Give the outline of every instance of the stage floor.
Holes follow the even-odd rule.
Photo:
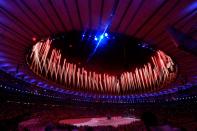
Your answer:
[[[92,127],[97,126],[111,126],[116,127],[120,125],[125,125],[138,121],[139,121],[141,120],[136,118],[117,116],[113,116],[115,117],[111,117],[111,119],[107,119],[107,117],[91,118],[87,118],[71,119],[67,119],[61,120],[60,119],[59,124],[66,124],[73,125],[78,127],[83,126],[88,126]]]

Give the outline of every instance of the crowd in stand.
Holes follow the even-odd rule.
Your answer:
[[[154,103],[137,103],[133,104],[99,103],[83,103],[79,102],[71,103],[66,103],[66,101],[60,101],[54,100],[48,97],[35,96],[30,94],[24,94],[20,95],[21,92],[13,94],[10,92],[4,92],[4,88],[0,87],[1,91],[0,92],[0,130],[16,130],[20,122],[30,119],[35,118],[39,118],[39,123],[43,128],[41,129],[46,130],[55,129],[64,130],[64,129],[68,130],[72,129],[81,131],[90,130],[121,130],[119,131],[132,130],[143,131],[150,127],[149,129],[154,131],[154,129],[163,128],[178,130],[182,130],[186,129],[189,131],[193,131],[197,130],[197,101],[196,97],[192,97],[192,99],[180,99],[177,101]],[[151,124],[143,123],[143,118],[140,123],[134,123],[127,125],[122,126],[118,126],[117,128],[109,126],[105,127],[101,126],[97,127],[82,127],[78,128],[74,126],[70,125],[59,125],[58,121],[62,119],[73,118],[87,118],[94,117],[107,116],[107,114],[123,116],[135,116],[141,118],[142,114],[147,111],[151,111],[156,115],[158,119]],[[13,88],[17,87],[17,90],[22,90],[31,92],[36,90],[40,93],[47,93],[43,90],[40,90],[26,83],[11,78],[10,75],[0,72],[0,85],[6,84],[7,85],[13,86]],[[46,92],[50,95],[55,95],[54,93]],[[181,96],[187,95],[184,91]],[[28,130],[28,128],[23,128],[23,130]],[[188,97],[189,95],[192,92],[188,92]],[[195,94],[194,89],[193,92]],[[150,120],[151,118],[147,119]]]
[[[85,105],[81,104],[53,106],[49,101],[48,104],[41,104],[36,103],[32,104],[25,104],[21,102],[19,103],[10,102],[8,103],[1,103],[0,114],[0,120],[1,118],[0,125],[1,129],[11,128],[17,128],[18,124],[23,121],[34,118],[39,118],[39,126],[41,125],[43,130],[48,129],[56,129],[60,130],[69,129],[82,130],[80,131],[91,130],[123,130],[136,130],[138,131],[146,129],[147,123],[143,124],[144,119],[141,117],[145,111],[151,111],[157,116],[157,120],[154,118],[152,123],[148,123],[148,126],[153,127],[152,129],[160,127],[169,129],[170,128],[178,130],[186,128],[189,131],[195,131],[197,128],[197,109],[195,105],[187,104],[182,104],[178,105],[174,104],[168,105],[142,105],[128,106],[124,106],[112,105],[102,105],[89,104]],[[121,126],[116,128],[112,127],[82,127],[78,128],[70,125],[58,125],[58,121],[63,119],[78,118],[85,118],[106,116],[110,113],[113,117],[115,115],[124,116],[128,115],[135,116],[142,119],[141,123],[133,123],[129,125]],[[150,116],[148,121],[155,117]]]

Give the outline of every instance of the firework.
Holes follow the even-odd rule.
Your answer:
[[[114,75],[110,75],[106,73],[98,73],[90,71],[82,67],[78,67],[75,63],[69,63],[66,59],[61,56],[60,50],[56,49],[52,49],[52,42],[49,38],[45,41],[40,41],[34,45],[30,56],[30,60],[29,64],[32,71],[38,75],[51,79],[63,85],[67,88],[75,90],[79,90],[86,91],[102,93],[120,94],[135,93],[141,93],[149,91],[154,91],[160,89],[167,84],[175,79],[176,73],[175,64],[170,57],[163,52],[159,50],[152,56],[149,62],[145,64],[141,67],[136,67],[134,70],[121,73],[120,77]]]

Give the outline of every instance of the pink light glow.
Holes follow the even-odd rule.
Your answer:
[[[120,76],[120,78],[117,76],[104,73],[98,73],[86,70],[85,68],[78,67],[77,64],[69,63],[66,58],[62,58],[60,50],[55,49],[51,49],[51,45],[52,41],[48,39],[48,40],[36,43],[33,47],[32,52],[30,56],[30,67],[34,73],[41,76],[52,79],[62,84],[67,88],[72,90],[76,90],[96,92],[101,93],[120,94],[124,94],[131,93],[129,94],[140,93],[150,91],[154,91],[160,89],[175,79],[176,75],[176,71],[170,73],[169,70],[173,70],[175,65],[171,58],[164,53],[162,51],[158,50],[155,55],[151,57],[150,62],[142,66],[144,67],[138,68],[136,67],[134,71],[123,72]],[[63,60],[63,64],[59,63]],[[52,50],[51,53],[48,51]]]
[[[32,41],[36,42],[35,41],[37,40],[36,37],[32,37]]]

